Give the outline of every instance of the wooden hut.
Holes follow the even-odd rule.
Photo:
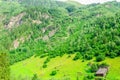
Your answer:
[[[108,71],[108,68],[106,67],[102,68],[99,68],[97,72],[96,71],[96,76],[105,77]]]

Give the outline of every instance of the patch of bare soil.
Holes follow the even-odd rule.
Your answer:
[[[38,20],[32,20],[33,23],[37,24],[41,24],[42,22]]]

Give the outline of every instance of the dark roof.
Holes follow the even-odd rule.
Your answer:
[[[108,70],[107,68],[99,68],[99,70],[95,73],[98,74],[106,74]]]

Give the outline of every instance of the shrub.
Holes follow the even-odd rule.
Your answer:
[[[78,60],[79,58],[80,57],[76,55],[73,59],[74,60]]]
[[[95,77],[94,76],[93,74],[89,74],[83,78],[85,79],[83,80],[91,80]]]
[[[105,55],[99,55],[96,57],[96,61],[99,62],[104,60],[105,59]]]
[[[47,68],[47,64],[43,64],[43,68]]]
[[[75,6],[69,6],[65,9],[69,12],[72,12],[76,10]]]
[[[85,59],[89,60],[93,58],[93,56],[88,54],[86,54],[85,57]]]
[[[90,70],[92,72],[96,72],[98,69],[98,64],[92,64]]]
[[[38,80],[38,78],[36,74],[35,73],[32,79],[33,80]]]
[[[105,80],[101,77],[96,77],[95,80]]]
[[[111,51],[110,56],[112,58],[114,58],[118,55],[116,53],[112,52]]]
[[[98,66],[100,67],[106,67],[110,66],[106,63],[103,63]]]
[[[97,51],[94,55],[94,56],[98,56],[99,54]]]
[[[47,56],[46,54],[43,54],[39,57],[42,58],[43,58]]]
[[[77,52],[74,58],[73,59],[73,60],[77,60],[80,59],[81,55],[79,52]]]
[[[70,55],[69,54],[67,58],[70,58],[72,56]]]
[[[11,50],[10,53],[11,54],[15,54],[16,53],[15,50]]]
[[[44,64],[48,63],[50,60],[49,56],[44,62]]]
[[[57,74],[57,71],[55,70],[53,71],[52,71],[50,75],[53,76]]]

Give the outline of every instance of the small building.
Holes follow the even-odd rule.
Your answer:
[[[102,68],[99,68],[97,72],[96,71],[96,76],[105,77],[108,71],[108,68],[106,67]]]

